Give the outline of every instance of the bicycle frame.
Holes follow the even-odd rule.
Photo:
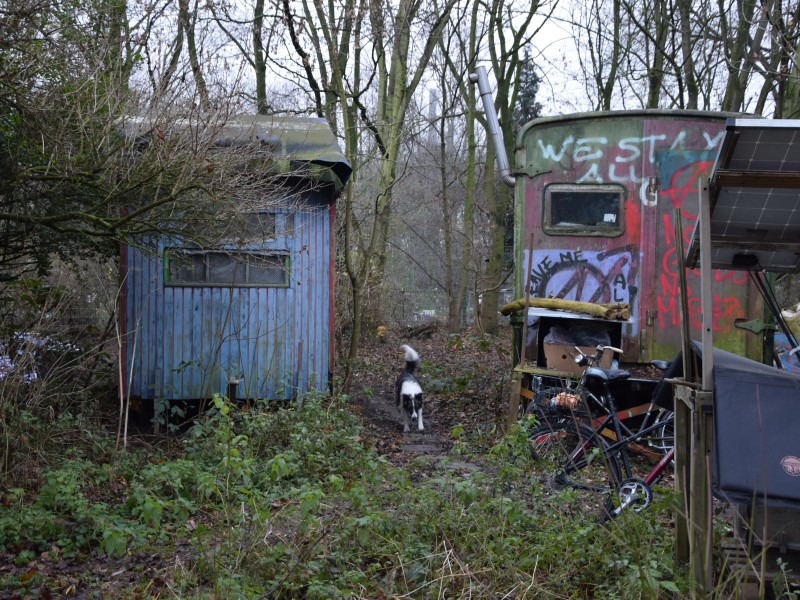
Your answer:
[[[645,424],[634,433],[621,422],[635,414],[630,410],[618,411],[615,399],[607,384],[620,374],[613,371],[586,368],[577,387],[584,392],[581,396],[587,405],[587,414],[594,414],[589,408],[588,403],[592,403],[606,412],[605,416],[588,418],[582,421],[589,426],[593,435],[605,441],[601,442],[588,437],[569,454],[568,459],[556,474],[559,483],[582,489],[605,493],[616,490],[620,501],[618,505],[609,502],[604,516],[615,517],[628,506],[635,504],[643,508],[649,504],[652,493],[650,487],[661,478],[674,458],[675,450],[673,445],[663,455],[643,447],[639,442],[658,428],[664,429],[674,422],[674,414],[647,424],[655,406],[654,401],[637,407],[637,415],[645,414]],[[570,479],[570,474],[585,468],[590,462],[585,459],[595,442],[608,462],[613,460],[614,468],[620,478],[617,482],[611,477],[613,487],[582,484]],[[629,449],[659,460],[656,465],[641,479],[634,478],[629,455]],[[579,353],[576,362],[597,360],[602,351],[600,346],[594,358]],[[580,429],[579,421],[574,422]]]
[[[605,438],[612,443],[624,438],[641,438],[659,427],[664,421],[650,422],[655,419],[659,409],[652,402],[636,406],[628,409],[618,410],[613,396],[605,393],[600,400],[592,393],[587,390],[587,399],[592,401],[601,411],[606,412],[605,416],[594,416],[589,419],[589,424]],[[636,452],[654,459],[660,458],[663,454],[649,449],[645,445],[634,444],[632,448]],[[644,415],[644,420],[635,431],[626,425],[625,420]],[[618,424],[620,431],[615,430]]]
[[[627,455],[627,448],[638,440],[652,431],[667,424],[674,422],[674,414],[663,421],[656,423],[645,429],[641,430],[634,435],[616,442],[608,446],[604,451],[608,453],[614,453],[619,452],[623,458],[624,472],[625,478],[631,478],[633,474]],[[674,458],[675,451],[674,446],[661,456],[659,461],[644,478],[643,480],[647,485],[651,485],[659,479]]]
[[[673,421],[675,416],[670,416],[662,422],[657,423],[628,438],[623,439],[611,445],[598,444],[613,485],[591,485],[579,482],[571,475],[588,467],[589,462],[585,457],[590,454],[590,450],[596,440],[590,436],[583,438],[584,442],[573,449],[563,467],[559,468],[554,476],[556,483],[574,488],[602,494],[616,493],[619,503],[615,504],[609,499],[604,510],[602,519],[614,518],[631,505],[638,505],[640,510],[649,505],[652,494],[651,488],[664,474],[674,459],[675,447],[671,447],[649,471],[640,479],[634,478],[627,454],[627,447],[638,439],[655,429]],[[613,472],[618,469],[622,461],[622,473],[618,473],[620,479],[616,479]],[[616,467],[611,470],[608,463],[613,460]],[[600,430],[592,430],[596,436],[600,438]],[[611,415],[606,418],[605,422],[614,419]],[[615,456],[621,457],[623,461],[616,460]]]
[[[670,463],[674,460],[675,448],[672,447],[641,481],[647,490],[660,479]],[[637,501],[636,486],[632,486],[626,491],[620,491],[620,504],[611,511],[607,511],[609,517],[614,518],[620,514],[626,508]],[[624,487],[621,484],[620,488]]]

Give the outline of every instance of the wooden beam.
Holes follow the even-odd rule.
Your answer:
[[[753,251],[780,252],[800,252],[800,242],[786,239],[766,240],[757,241],[751,238],[736,236],[715,235],[711,234],[711,245],[715,248],[721,248],[739,249]]]
[[[501,307],[500,311],[503,316],[525,309],[526,306],[553,310],[561,310],[586,314],[609,320],[626,320],[630,318],[630,306],[626,303],[616,303],[607,304],[583,302],[557,298],[520,298]]]
[[[790,189],[795,188],[800,190],[800,173],[792,172],[754,171],[734,170],[717,170],[711,185],[713,197],[723,187],[758,188],[775,188]]]
[[[673,387],[675,420],[675,492],[683,501],[676,514],[676,572],[691,561],[691,539],[689,527],[689,499],[690,463],[688,459],[691,449],[691,412],[690,407],[693,397],[691,389],[679,385]],[[674,233],[677,255],[680,297],[682,357],[683,365],[683,379],[691,384],[696,382],[693,366],[690,332],[690,317],[688,307],[686,265],[684,260],[683,225],[680,208],[676,208],[673,221],[675,229]]]
[[[712,506],[710,462],[712,438],[711,417],[713,393],[713,302],[710,227],[710,198],[708,182],[701,179],[698,183],[699,201],[700,264],[702,329],[702,372],[700,380],[702,391],[695,394],[696,401],[692,411],[692,444],[690,473],[691,477],[690,526],[692,533],[692,566],[698,590],[708,594],[713,588],[711,547],[712,531],[711,510]]]
[[[506,413],[505,429],[505,433],[510,432],[512,427],[519,417],[523,373],[515,369],[512,372],[512,376],[510,384],[509,396],[509,400]]]

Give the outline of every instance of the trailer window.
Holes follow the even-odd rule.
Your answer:
[[[621,186],[600,184],[590,185],[562,184],[553,184],[545,187],[544,210],[544,230],[548,233],[558,235],[575,235],[618,236],[624,232],[623,213],[623,201],[625,189]]]
[[[267,253],[236,251],[208,251],[173,248],[165,252],[165,284],[174,286],[263,287],[289,287],[289,255],[280,253]]]
[[[245,215],[244,224],[242,234],[244,243],[264,243],[275,239],[276,233],[276,214],[269,212],[250,212]]]

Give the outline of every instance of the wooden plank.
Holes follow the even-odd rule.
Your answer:
[[[728,543],[720,547],[722,564],[717,580],[721,592],[728,588],[736,592],[736,597],[742,600],[759,600],[765,596],[767,591],[771,591],[775,582],[783,580],[793,588],[800,587],[800,552],[793,551],[783,554],[778,551],[755,547],[749,551],[741,545]],[[786,566],[783,573],[777,562],[779,558]]]
[[[514,368],[515,373],[516,372],[527,374],[548,376],[549,377],[567,379],[576,380],[580,377],[580,373],[554,370],[538,367],[531,365],[523,365],[521,364]]]
[[[523,314],[523,331],[521,348],[519,360],[520,364],[525,364],[527,361],[527,343],[529,323],[529,312],[528,308],[530,300],[531,276],[533,254],[534,236],[531,232],[529,241],[527,259],[525,263],[525,292]]]
[[[712,343],[713,305],[712,275],[710,253],[710,214],[708,180],[702,178],[698,183],[699,205],[700,261],[702,324],[702,391],[695,395],[696,402],[692,412],[692,431],[690,461],[690,498],[689,517],[692,554],[691,567],[698,590],[705,592],[712,590],[712,544],[711,458],[712,430],[710,418],[713,394],[713,347]]]
[[[507,411],[505,431],[510,431],[513,424],[517,421],[519,413],[520,397],[520,393],[522,386],[522,373],[515,369],[512,373],[509,401]]]
[[[769,188],[796,189],[800,188],[800,174],[792,172],[749,171],[736,170],[717,170],[714,177],[713,186],[715,192],[718,193],[719,189],[723,187],[754,188]]]

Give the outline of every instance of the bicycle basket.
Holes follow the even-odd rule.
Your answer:
[[[527,413],[538,415],[549,421],[567,418],[585,418],[590,416],[586,409],[586,405],[578,389],[566,387],[542,387],[534,391],[534,397],[527,409]]]

